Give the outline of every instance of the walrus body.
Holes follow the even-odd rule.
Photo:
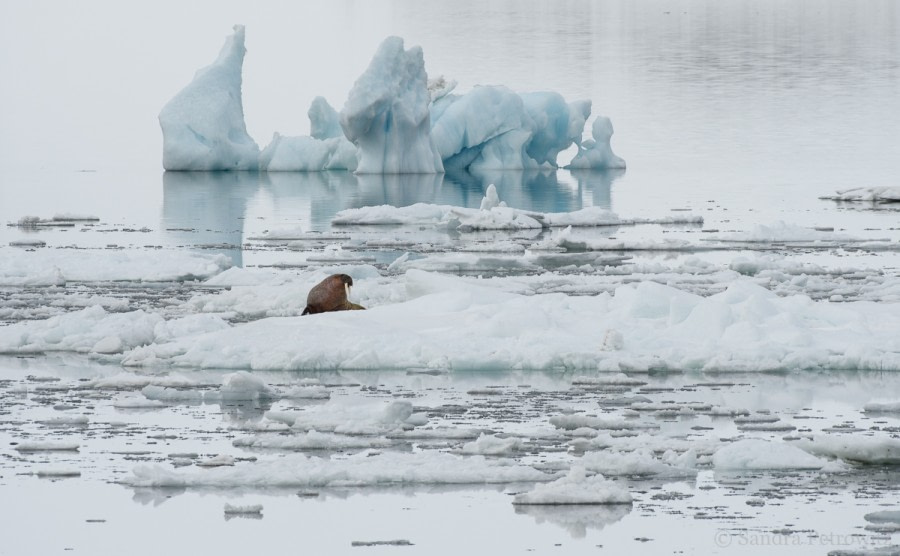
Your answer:
[[[345,274],[336,274],[328,277],[311,289],[307,298],[307,305],[302,314],[304,315],[335,311],[350,310],[365,310],[362,306],[352,303],[348,299],[349,289],[353,284],[352,278]]]

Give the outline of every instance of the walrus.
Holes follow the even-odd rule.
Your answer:
[[[354,283],[351,276],[344,274],[336,274],[328,277],[312,288],[308,294],[307,303],[302,315],[345,310],[364,310],[365,308],[348,300],[350,288]]]

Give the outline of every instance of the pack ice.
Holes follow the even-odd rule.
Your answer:
[[[357,80],[339,114],[323,97],[317,97],[308,111],[312,135],[289,137],[276,133],[262,153],[246,131],[241,100],[241,72],[244,53],[244,28],[236,25],[234,35],[227,40],[217,61],[198,72],[193,82],[167,104],[159,116],[164,136],[164,167],[168,170],[223,170],[304,171],[347,170],[362,174],[441,173],[445,167],[475,172],[496,170],[556,167],[558,154],[574,144],[580,148],[571,168],[625,168],[625,162],[611,151],[612,123],[600,115],[592,124],[593,139],[582,142],[585,125],[591,114],[591,100],[566,101],[559,93],[545,91],[518,93],[502,86],[478,86],[464,94],[450,94],[456,83],[440,77],[429,81],[421,47],[406,49],[400,37],[389,37],[382,42],[365,72]]]

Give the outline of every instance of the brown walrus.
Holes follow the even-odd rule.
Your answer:
[[[336,274],[328,277],[312,288],[307,296],[307,304],[302,315],[345,310],[365,310],[362,306],[352,303],[348,300],[349,290],[353,283],[352,277],[345,274]]]

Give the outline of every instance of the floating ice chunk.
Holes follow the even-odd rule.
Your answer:
[[[15,446],[15,450],[22,452],[64,451],[79,451],[79,443],[67,442],[43,441],[30,441],[28,442],[21,442]]]
[[[575,377],[572,381],[572,385],[589,385],[612,386],[642,386],[648,383],[644,380],[633,378],[623,373],[611,373],[607,374],[602,374],[595,376],[581,376]]]
[[[855,188],[837,191],[835,195],[819,197],[821,199],[843,201],[868,202],[880,202],[885,203],[896,202],[900,202],[900,187],[872,187],[870,188]]]
[[[226,454],[221,454],[197,463],[197,466],[210,468],[219,467],[227,467],[234,466],[236,461],[234,457]]]
[[[126,313],[107,313],[101,306],[92,306],[82,310],[52,317],[48,320],[19,323],[0,329],[0,351],[15,353],[27,353],[41,351],[75,351],[88,352],[99,343],[101,347],[110,347],[109,343],[103,340],[114,335],[121,341],[121,350],[154,342],[153,328],[163,319],[159,315],[146,313],[142,310]]]
[[[628,430],[644,428],[651,428],[651,425],[644,425],[620,419],[598,417],[586,415],[557,415],[550,418],[549,423],[556,427],[565,430],[573,430],[585,427],[593,429],[604,430]]]
[[[76,222],[99,222],[99,217],[93,215],[81,213],[57,213],[51,219],[55,221]]]
[[[505,460],[489,460],[481,456],[459,456],[438,452],[401,453],[389,452],[371,454],[366,452],[339,459],[299,456],[291,456],[229,468],[201,470],[173,470],[160,465],[143,465],[133,468],[132,475],[122,479],[122,483],[137,487],[304,487],[349,486],[370,486],[396,484],[495,484],[549,480],[555,478],[526,465],[512,464]]]
[[[188,387],[197,385],[197,381],[180,375],[170,375],[156,376],[140,375],[128,372],[123,372],[112,376],[99,378],[83,383],[81,387],[104,390],[112,390],[139,389],[151,384],[159,386],[180,387]]]
[[[289,436],[258,436],[236,439],[232,443],[235,447],[290,450],[337,450],[383,448],[391,446],[393,442],[382,437],[352,436],[324,433],[311,430],[306,433]]]
[[[494,184],[490,184],[485,192],[485,196],[482,200],[480,206],[480,211],[488,211],[496,207],[507,207],[506,203],[500,200]]]
[[[345,135],[358,149],[359,163],[357,173],[429,173],[444,172],[441,157],[432,139],[429,109],[429,98],[423,54],[419,46],[404,51],[403,39],[389,36],[379,47],[368,68],[355,83],[340,114],[340,123]]]
[[[813,455],[838,458],[846,461],[879,465],[893,465],[900,464],[900,439],[849,435],[834,436],[816,435],[809,439],[795,440],[794,445],[798,448]]]
[[[514,437],[500,438],[494,435],[487,435],[482,433],[475,441],[464,444],[460,449],[460,453],[467,454],[494,455],[507,455],[516,452],[522,448],[522,439]]]
[[[697,474],[696,468],[686,466],[690,461],[690,457],[680,460],[671,457],[673,464],[666,463],[654,457],[651,451],[646,449],[642,449],[627,453],[607,450],[587,453],[581,458],[581,463],[587,470],[613,476],[630,475],[651,475],[665,477],[691,477]]]
[[[163,133],[163,165],[166,170],[252,170],[258,167],[259,147],[247,133],[242,104],[242,65],[246,50],[244,44],[245,31],[243,26],[235,25],[233,34],[226,41],[216,61],[197,72],[192,82],[167,103],[158,117]]]
[[[351,546],[354,547],[389,546],[415,546],[412,542],[407,539],[395,539],[393,540],[363,541],[351,541]]]
[[[88,426],[89,422],[89,418],[84,415],[80,415],[76,416],[70,416],[56,417],[49,419],[37,420],[36,422],[43,425],[51,427]]]
[[[72,469],[41,469],[36,472],[36,475],[40,478],[72,478],[81,476],[81,471]]]
[[[263,506],[258,504],[254,505],[237,506],[226,503],[224,506],[224,514],[262,514]]]
[[[115,409],[154,409],[163,407],[167,407],[165,403],[159,400],[148,399],[146,396],[142,397],[136,396],[128,396],[115,400],[112,405]]]
[[[580,466],[573,466],[567,475],[549,483],[536,485],[531,492],[517,494],[514,499],[513,504],[522,505],[564,505],[587,504],[629,504],[633,501],[630,493],[622,487],[598,474],[591,477],[587,476],[585,468]]]
[[[181,281],[208,278],[232,266],[231,260],[227,256],[191,253],[168,250],[164,252],[136,250],[61,250],[27,251],[2,249],[3,264],[0,268],[0,285],[63,285],[68,281],[137,281],[144,282]]]
[[[219,393],[222,399],[235,401],[246,400],[274,399],[279,397],[278,393],[261,378],[246,371],[240,371],[228,374],[223,377],[223,383],[219,390]]]
[[[310,120],[311,137],[319,140],[323,140],[340,137],[344,137],[337,111],[320,95],[314,98],[308,111],[308,116]]]
[[[722,447],[717,450],[713,456],[713,465],[718,470],[775,470],[798,469],[821,469],[826,466],[827,462],[812,455],[794,445],[781,442],[773,442],[757,439],[744,439]]]
[[[175,403],[198,404],[202,402],[205,394],[201,391],[192,389],[184,389],[160,386],[151,384],[144,387],[141,391],[148,401],[156,401],[162,403]]]
[[[269,145],[259,154],[259,169],[267,172],[292,171],[357,170],[357,151],[355,146],[342,136],[325,139],[318,139],[306,136],[285,136],[275,133]]]
[[[883,510],[885,511],[880,511],[869,513],[864,516],[865,520],[872,523],[893,523],[900,524],[900,511],[896,510]]]
[[[343,434],[378,434],[415,427],[410,421],[414,416],[412,403],[405,401],[394,401],[386,404],[379,402],[362,403],[352,406],[333,401],[327,404],[301,411],[284,412],[270,411],[266,415],[270,420],[283,422],[291,426],[294,430],[307,431],[333,432]]]
[[[94,344],[90,351],[104,354],[119,353],[123,351],[124,345],[121,339],[116,335],[111,335],[105,337]]]
[[[867,413],[900,413],[900,401],[890,401],[888,402],[871,402],[864,405],[863,411]]]
[[[613,153],[610,144],[611,137],[613,133],[613,127],[609,118],[602,116],[597,116],[592,125],[592,139],[585,140],[580,146],[579,150],[575,157],[566,168],[575,169],[622,169],[626,167],[625,161]]]
[[[735,232],[709,238],[725,242],[752,243],[797,242],[814,242],[818,241],[839,242],[855,242],[864,241],[860,238],[847,234],[821,231],[792,224],[779,221],[770,224],[756,224],[751,230],[744,232]]]

